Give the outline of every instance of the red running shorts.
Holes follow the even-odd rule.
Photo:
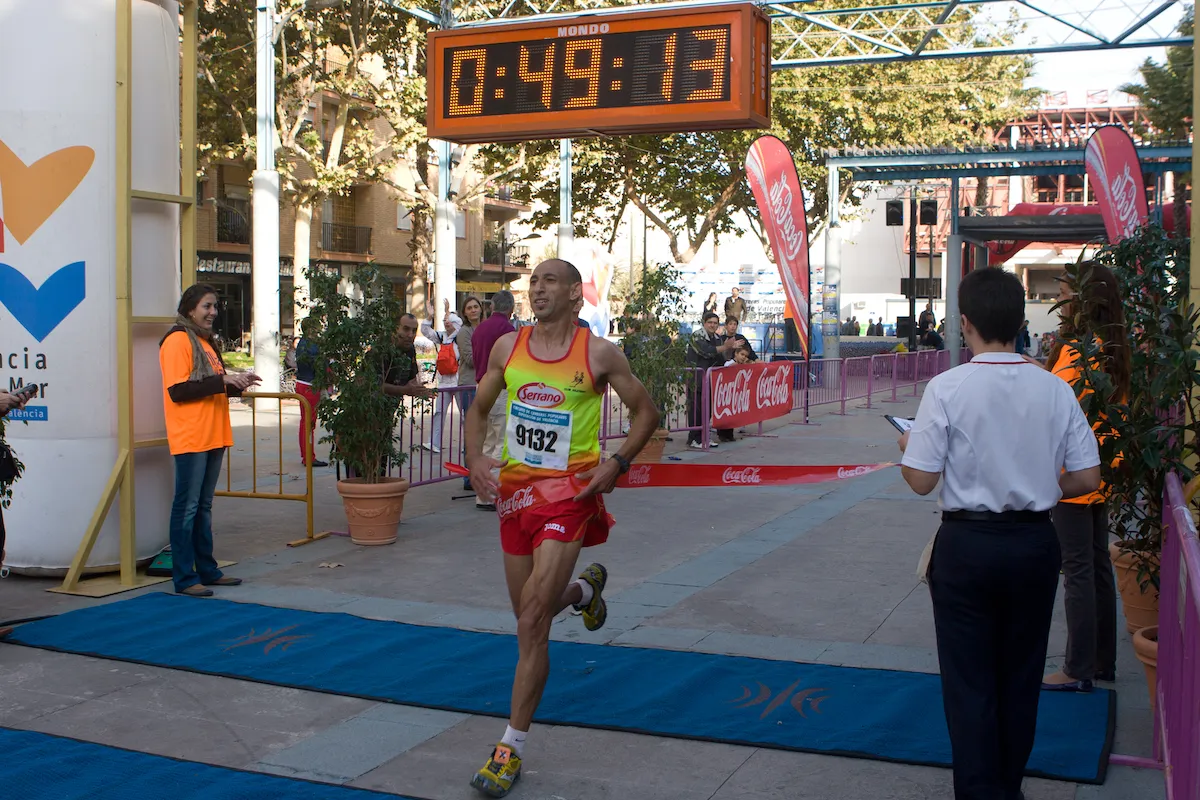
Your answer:
[[[605,508],[602,497],[594,495],[581,501],[570,499],[549,503],[540,503],[512,513],[501,518],[501,543],[504,554],[519,556],[530,556],[539,545],[547,539],[565,542],[582,541],[584,547],[599,545],[606,541],[614,521]]]

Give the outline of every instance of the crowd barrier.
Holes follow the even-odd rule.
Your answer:
[[[907,353],[895,353],[847,359],[813,359],[808,362],[795,362],[793,385],[793,411],[802,411],[813,407],[836,404],[844,415],[849,402],[863,400],[868,408],[883,397],[884,402],[899,400],[901,390],[910,390],[909,396],[917,396],[920,385],[949,367],[949,352],[931,350]],[[464,463],[464,414],[474,397],[475,386],[438,388],[432,400],[405,398],[405,416],[397,430],[406,460],[401,466],[391,465],[387,474],[408,479],[413,487],[457,478],[444,467],[445,462]],[[697,431],[706,450],[711,444],[712,428],[699,420],[710,420],[710,373],[701,367],[689,370],[688,385],[696,387],[693,402],[699,411],[699,419],[689,419],[687,389],[680,396],[661,425],[673,434],[688,435]],[[628,411],[610,387],[604,400],[600,433],[601,446],[608,450],[608,443],[625,437],[629,424]]]
[[[1200,539],[1178,475],[1173,473],[1168,476],[1163,505],[1163,548],[1161,557],[1155,721],[1155,754],[1163,765],[1167,800],[1200,800]]]
[[[306,433],[311,433],[314,418],[308,400],[299,394],[287,392],[274,393],[262,392],[247,392],[242,395],[243,400],[247,400],[251,414],[251,443],[250,447],[251,469],[250,491],[234,490],[232,485],[235,448],[226,448],[226,488],[215,492],[216,496],[259,499],[297,501],[306,503],[306,538],[288,542],[288,546],[299,546],[324,537],[329,533],[314,534],[314,509],[311,459],[304,468],[304,493],[284,492],[284,448],[288,447],[289,457],[292,452],[291,441],[285,446],[283,433],[282,400],[295,400],[305,409]],[[258,419],[259,411],[255,400],[265,400],[275,400],[273,413],[276,419],[276,436],[278,449],[277,492],[259,491]]]

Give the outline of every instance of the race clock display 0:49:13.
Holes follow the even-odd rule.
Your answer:
[[[485,115],[532,114],[571,109],[597,109],[727,100],[730,92],[729,56],[730,26],[712,26],[574,36],[551,40],[503,42],[446,49],[443,64],[444,96],[448,98],[447,116],[454,117]],[[608,24],[578,27],[607,29]]]

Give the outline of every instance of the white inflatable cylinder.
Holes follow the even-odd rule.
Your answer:
[[[32,574],[60,572],[70,565],[117,458],[116,242],[116,0],[0,0],[0,27],[6,45],[0,49],[0,218],[4,225],[0,269],[0,386],[8,390],[36,381],[40,391],[23,412],[25,423],[8,419],[7,440],[27,468],[5,513],[8,566]],[[133,0],[132,129],[132,188],[174,195],[179,192],[179,20],[176,0]],[[179,293],[179,211],[177,206],[148,201],[133,201],[133,314],[148,316],[173,316]],[[174,472],[165,447],[136,451],[137,557],[147,559],[166,545]],[[165,436],[157,347],[166,325],[134,326],[134,402],[136,439]],[[112,568],[119,562],[119,506],[114,502],[88,564],[90,572]]]

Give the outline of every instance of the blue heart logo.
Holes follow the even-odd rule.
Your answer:
[[[0,263],[0,301],[23,327],[41,343],[85,298],[85,262],[79,261],[62,267],[49,277],[37,290],[25,275],[9,265]]]

